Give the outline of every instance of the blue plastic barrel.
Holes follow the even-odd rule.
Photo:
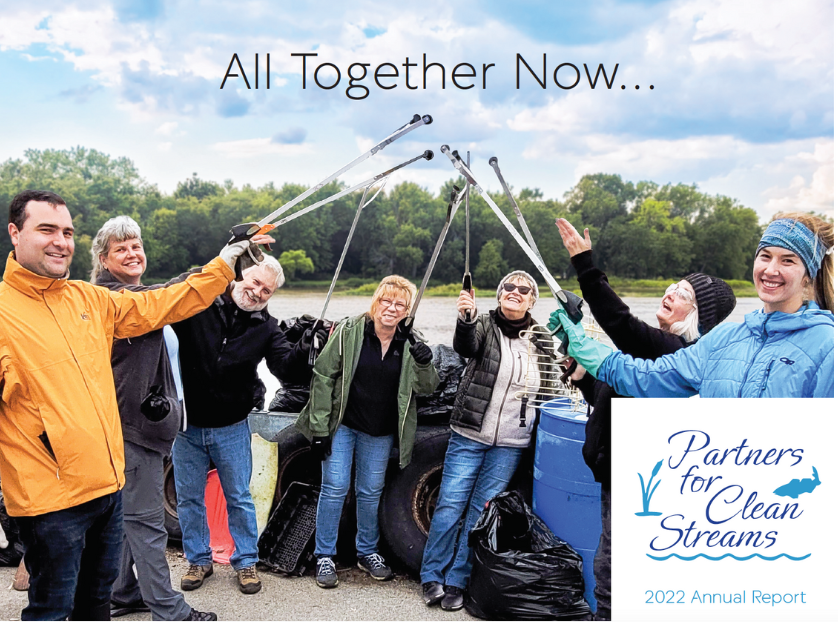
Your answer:
[[[542,405],[536,443],[533,494],[533,510],[548,525],[555,535],[569,543],[582,556],[585,587],[585,597],[591,608],[595,610],[593,561],[601,533],[601,513],[600,484],[595,481],[590,470],[584,461],[582,451],[585,435],[586,414],[572,411],[570,398],[557,398]]]

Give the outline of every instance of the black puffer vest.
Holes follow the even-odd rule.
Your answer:
[[[451,424],[464,428],[481,431],[483,419],[491,399],[500,366],[501,350],[500,342],[501,338],[500,330],[494,320],[495,310],[480,315],[474,323],[468,323],[458,319],[455,331],[453,346],[456,352],[469,360],[460,382],[451,418]],[[541,387],[552,375],[548,366],[541,365]],[[543,354],[549,354],[534,341],[537,349]],[[531,320],[531,326],[536,325],[535,320]]]

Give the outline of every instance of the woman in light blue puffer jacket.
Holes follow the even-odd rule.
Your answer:
[[[779,214],[768,226],[759,244],[754,262],[753,279],[764,308],[747,315],[743,324],[726,323],[718,326],[692,346],[653,361],[641,360],[619,353],[609,355],[596,370],[597,377],[611,386],[620,394],[638,397],[686,397],[697,393],[703,397],[834,397],[834,321],[833,262],[834,226],[808,213]],[[805,300],[813,294],[814,300]]]

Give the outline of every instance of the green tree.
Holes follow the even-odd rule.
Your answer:
[[[474,281],[477,286],[485,288],[492,288],[496,287],[502,277],[506,275],[509,271],[508,265],[503,258],[503,242],[497,239],[493,239],[486,242],[480,250],[478,263],[474,273]]]
[[[295,280],[298,274],[309,274],[314,272],[314,265],[311,259],[307,257],[304,250],[287,250],[280,255],[279,260],[284,272],[287,276],[289,280]]]
[[[192,177],[183,182],[179,182],[173,196],[179,199],[184,198],[193,197],[199,201],[210,196],[216,196],[225,194],[225,188],[215,182],[202,180],[198,177],[196,172],[193,172]]]

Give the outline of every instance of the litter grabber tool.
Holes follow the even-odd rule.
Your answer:
[[[386,180],[392,173],[413,163],[421,159],[430,160],[435,156],[431,150],[427,150],[421,154],[395,166],[373,177],[354,185],[324,199],[275,222],[273,227],[279,227],[324,205],[362,188],[367,188],[382,180]],[[382,185],[368,203],[374,199],[384,186]]]
[[[470,169],[456,151],[451,151],[449,145],[442,145],[440,149],[451,161],[456,170],[465,177],[468,182],[472,184],[477,192],[482,196],[489,206],[535,266],[544,278],[557,301],[563,306],[569,302],[568,296],[569,292],[565,292],[556,281],[549,271],[539,255],[519,234],[488,193],[479,184]]]
[[[467,187],[465,201],[465,265],[462,290],[470,293],[472,289],[472,279],[470,271],[469,254],[470,256],[470,222],[469,205],[470,185],[467,181]],[[467,322],[471,322],[471,310],[465,311],[465,318]],[[470,152],[467,152],[467,166],[470,165]]]
[[[493,156],[489,160],[489,164],[494,170],[507,197],[512,205],[516,217],[531,248],[544,265],[543,259],[521,211],[499,168],[498,158]],[[584,301],[581,297],[577,296],[571,292],[563,291],[568,300],[563,301],[557,297],[559,302],[567,312],[568,316],[573,319],[575,323],[581,321],[583,314],[581,307]]]
[[[317,333],[322,328],[328,306],[349,247],[355,231],[361,212],[369,203],[373,201],[386,184],[387,178],[385,177],[384,182],[376,193],[369,201],[365,200],[371,186],[367,186],[364,190],[361,200],[357,209],[340,258],[331,282],[323,308],[320,316],[312,328],[312,341],[309,353],[309,357],[308,361],[309,365],[313,365],[320,350],[324,344],[321,343]]]
[[[450,227],[453,217],[468,191],[468,184],[462,191],[454,184],[449,202],[446,219],[438,239],[409,315],[400,322],[399,326],[399,330],[405,334],[411,345],[416,344],[416,338],[413,332],[413,325],[418,307],[437,260],[447,233]]]
[[[377,153],[391,143],[421,126],[430,124],[434,121],[430,115],[421,116],[416,113],[410,121],[393,132],[381,141],[346,165],[268,215],[256,223],[246,223],[234,226],[231,230],[232,237],[228,243],[249,239],[258,234],[265,234],[276,226],[272,224],[281,215],[341,175]]]

